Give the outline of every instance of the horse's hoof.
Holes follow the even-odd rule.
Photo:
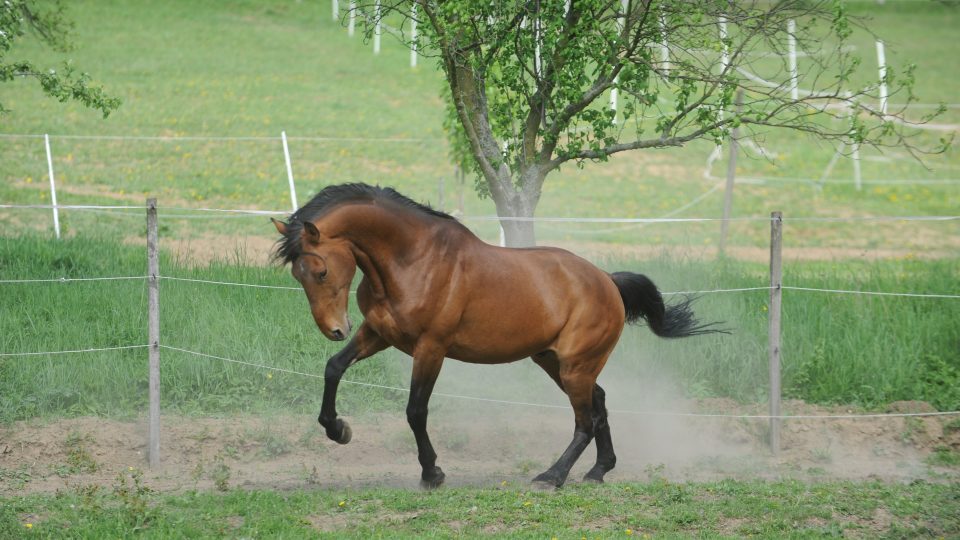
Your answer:
[[[588,473],[583,477],[582,482],[592,484],[603,484],[604,480],[602,476],[593,476]]]
[[[531,484],[535,489],[551,491],[561,487],[563,485],[565,478],[558,478],[554,475],[548,472],[544,472],[534,478]]]
[[[538,491],[544,491],[549,492],[556,491],[558,487],[554,482],[550,482],[537,480],[533,480],[531,483],[531,489]]]
[[[445,479],[445,474],[439,467],[435,467],[431,474],[424,473],[421,479],[420,486],[424,489],[434,489],[440,487],[443,483]]]
[[[341,425],[341,432],[340,437],[334,440],[338,443],[344,445],[350,442],[352,437],[352,430],[349,425],[346,421],[338,420]]]

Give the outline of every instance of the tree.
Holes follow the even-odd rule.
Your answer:
[[[74,25],[65,18],[63,6],[60,1],[42,2],[35,0],[4,0],[0,6],[0,82],[11,82],[18,78],[32,78],[38,81],[44,93],[62,102],[75,100],[90,108],[101,111],[105,118],[121,104],[120,99],[108,96],[101,87],[90,84],[90,77],[87,73],[77,72],[70,62],[65,62],[60,72],[52,68],[42,69],[27,60],[11,60],[7,58],[17,40],[32,32],[44,43],[56,51],[66,53],[72,49],[68,36]],[[0,114],[8,112],[0,102]]]
[[[680,146],[699,138],[721,142],[735,126],[748,138],[770,128],[798,130],[823,139],[879,146],[900,146],[919,154],[902,113],[912,100],[913,67],[898,75],[889,67],[885,79],[856,88],[851,80],[861,61],[845,42],[861,21],[847,14],[840,0],[727,1],[707,0],[378,0],[356,4],[370,26],[386,16],[419,23],[416,44],[403,37],[408,44],[437,57],[448,81],[449,131],[456,159],[470,158],[470,168],[478,174],[477,191],[493,198],[509,245],[519,246],[535,244],[533,222],[502,218],[533,217],[547,175],[570,161],[580,166],[624,151]],[[786,54],[788,29],[798,48],[809,53],[802,72],[794,72]],[[883,111],[876,105],[882,82],[889,96],[899,95],[900,109]],[[741,88],[746,96],[741,109],[730,110],[734,94]],[[619,94],[619,112],[606,105],[611,92]]]

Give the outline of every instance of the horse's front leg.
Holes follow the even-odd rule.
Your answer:
[[[328,360],[325,371],[325,382],[321,410],[318,421],[325,429],[327,436],[331,439],[341,444],[346,444],[351,440],[352,432],[348,424],[337,416],[336,405],[336,396],[339,383],[346,369],[358,361],[368,357],[388,347],[387,343],[365,323],[360,326],[354,337],[344,348]]]
[[[441,485],[445,478],[445,474],[436,464],[437,457],[426,430],[428,411],[428,403],[443,362],[445,352],[442,348],[432,345],[418,345],[414,352],[413,370],[408,405],[406,410],[408,422],[412,430],[416,440],[418,451],[418,460],[422,467],[421,486],[425,488],[435,488]]]

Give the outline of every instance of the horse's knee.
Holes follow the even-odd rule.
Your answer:
[[[342,377],[345,371],[345,366],[341,365],[341,363],[331,360],[326,364],[325,369],[324,375],[326,380],[334,380],[338,382]]]
[[[428,412],[427,408],[422,406],[411,404],[406,409],[407,420],[410,427],[415,431],[425,430],[426,426],[426,421]]]

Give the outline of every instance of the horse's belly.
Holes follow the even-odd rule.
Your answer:
[[[554,345],[559,329],[544,328],[540,325],[501,325],[497,324],[486,327],[472,327],[462,328],[452,336],[447,356],[464,362],[489,364],[513,362],[549,349]]]
[[[482,364],[498,364],[514,362],[531,356],[544,350],[544,347],[537,347],[521,349],[500,350],[492,349],[480,349],[472,347],[466,348],[453,346],[449,349],[446,355],[447,357],[469,363]]]

